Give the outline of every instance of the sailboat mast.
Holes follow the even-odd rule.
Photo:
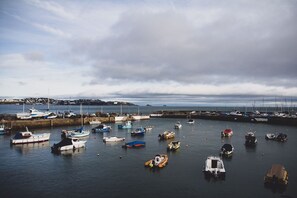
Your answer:
[[[80,103],[80,108],[81,120],[81,124],[83,127],[83,120],[82,107],[82,103]]]

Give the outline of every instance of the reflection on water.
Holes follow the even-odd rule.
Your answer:
[[[29,153],[29,152],[33,150],[37,150],[41,148],[45,149],[50,147],[50,145],[49,141],[45,141],[47,142],[37,143],[20,144],[10,145],[12,149],[16,150],[18,152],[23,155],[25,155]]]

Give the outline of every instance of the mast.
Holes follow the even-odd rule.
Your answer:
[[[82,103],[80,103],[80,107],[81,121],[81,126],[83,126],[83,120],[82,107]]]

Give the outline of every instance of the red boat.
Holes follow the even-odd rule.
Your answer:
[[[229,137],[233,135],[233,133],[232,129],[225,129],[225,130],[221,132],[221,136],[224,137]]]

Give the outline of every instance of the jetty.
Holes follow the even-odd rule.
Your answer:
[[[296,113],[287,113],[269,112],[264,114],[252,112],[247,112],[243,113],[237,112],[232,112],[212,111],[158,111],[149,115],[154,118],[171,118],[198,119],[213,120],[224,121],[241,122],[262,123],[280,125],[297,126],[297,117]]]

